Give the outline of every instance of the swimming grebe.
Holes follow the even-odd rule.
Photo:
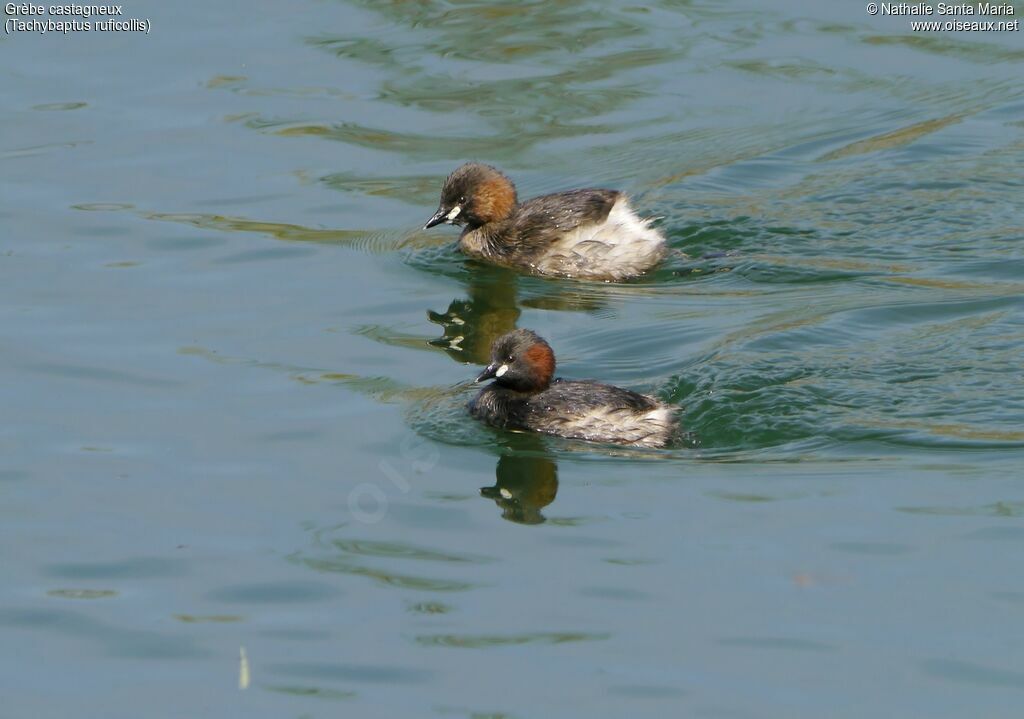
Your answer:
[[[477,378],[477,382],[494,379],[493,383],[482,389],[469,405],[471,416],[497,428],[527,430],[564,437],[642,447],[664,447],[672,440],[676,429],[676,408],[665,404],[654,398],[621,388],[589,381],[552,380],[555,369],[554,353],[546,341],[530,330],[517,329],[498,338],[492,346],[492,361]]]
[[[469,162],[455,170],[445,181],[438,210],[425,225],[425,229],[444,223],[464,226],[458,245],[466,254],[498,264],[529,269],[539,274],[593,280],[616,281],[640,275],[658,263],[666,254],[665,237],[649,226],[651,219],[640,219],[630,207],[626,196],[618,191],[603,189],[581,189],[546,195],[519,204],[513,182],[493,166]]]

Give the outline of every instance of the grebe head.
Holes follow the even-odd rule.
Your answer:
[[[488,223],[505,219],[511,214],[517,203],[515,187],[507,177],[494,167],[477,163],[467,163],[455,170],[445,181],[438,210],[425,225],[424,230],[445,222],[455,225],[466,225],[472,229]]]
[[[555,370],[555,359],[553,351],[546,341],[530,330],[526,329],[517,329],[498,338],[492,345],[491,362],[485,370],[476,378],[477,383],[494,378],[496,384],[502,387],[522,392],[540,392],[549,386]]]

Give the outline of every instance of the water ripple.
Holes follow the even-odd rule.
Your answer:
[[[434,646],[475,649],[526,644],[560,644],[572,642],[599,641],[608,639],[610,634],[573,632],[534,632],[530,633],[504,635],[492,634],[473,635],[467,634],[450,634],[420,635],[415,638],[416,643],[425,646]]]

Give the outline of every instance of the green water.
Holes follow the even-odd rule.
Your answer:
[[[910,33],[907,18],[869,16],[859,3],[659,2],[647,6],[563,1],[502,3],[337,1],[282,4],[133,2],[124,16],[151,20],[151,33],[5,34],[0,41],[0,182],[0,547],[0,685],[4,717],[362,716],[1014,717],[1024,698],[1024,577],[1017,554],[1024,544],[1024,33]],[[450,228],[422,232],[446,173],[469,158],[498,164],[516,180],[522,197],[588,184],[626,190],[669,238],[674,256],[650,276],[622,286],[545,280],[471,263],[455,252]],[[556,348],[561,374],[639,388],[681,405],[686,441],[668,450],[642,452],[496,432],[470,423],[462,409],[491,339],[514,326],[534,328]]]

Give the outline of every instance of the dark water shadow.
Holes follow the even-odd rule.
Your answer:
[[[446,3],[359,3],[394,28],[390,35],[371,38],[355,33],[326,33],[306,38],[307,45],[335,56],[344,67],[363,66],[370,72],[387,73],[378,90],[377,100],[393,107],[433,113],[453,113],[472,118],[472,131],[453,136],[346,121],[259,116],[250,122],[254,129],[290,136],[307,135],[423,160],[485,155],[512,163],[536,146],[554,139],[620,132],[637,128],[637,118],[625,122],[614,114],[653,94],[653,88],[629,75],[638,70],[673,62],[689,52],[692,40],[680,38],[653,46],[638,47],[631,39],[644,35],[651,20],[639,14],[613,11],[596,3],[529,3],[451,7]],[[540,35],[530,30],[538,26],[546,29]],[[657,117],[645,121],[651,125],[661,120]]]

